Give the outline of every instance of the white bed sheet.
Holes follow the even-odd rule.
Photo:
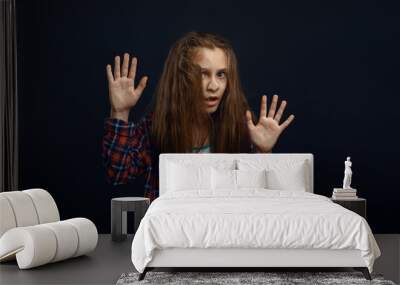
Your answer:
[[[136,269],[141,273],[152,258],[155,249],[176,248],[283,248],[320,249],[358,249],[370,272],[372,272],[374,261],[381,253],[366,220],[357,214],[334,203],[328,197],[306,192],[247,188],[239,191],[221,190],[217,192],[199,191],[183,191],[166,193],[153,201],[141,222],[132,242],[131,258]]]

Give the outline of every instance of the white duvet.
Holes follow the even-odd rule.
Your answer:
[[[237,191],[200,192],[196,191],[183,191],[167,193],[153,201],[141,223],[134,237],[132,245],[132,261],[136,269],[141,273],[152,258],[154,250],[173,247],[184,248],[303,248],[331,249],[358,249],[370,272],[372,272],[374,261],[381,253],[368,224],[364,218],[334,203],[327,197],[306,192],[271,190],[254,188]]]

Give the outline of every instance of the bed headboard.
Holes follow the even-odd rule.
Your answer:
[[[231,161],[236,168],[236,161],[239,159],[251,160],[268,165],[278,162],[288,163],[305,162],[307,166],[304,175],[308,181],[306,191],[312,193],[314,192],[313,167],[313,154],[307,153],[292,153],[288,154],[280,153],[270,153],[266,154],[256,153],[238,153],[234,154],[226,153],[164,153],[159,155],[159,194],[160,196],[166,192],[167,178],[167,161],[180,162],[187,162],[191,164],[214,165],[222,161],[225,163]]]

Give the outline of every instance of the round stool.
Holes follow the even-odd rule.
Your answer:
[[[111,201],[111,229],[112,241],[124,241],[127,237],[127,212],[134,212],[134,234],[139,226],[141,220],[145,214],[150,204],[150,199],[142,197],[121,197],[119,198],[113,198]]]

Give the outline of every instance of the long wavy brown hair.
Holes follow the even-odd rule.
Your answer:
[[[237,59],[230,43],[220,35],[200,32],[189,32],[173,44],[168,55],[150,107],[154,112],[151,130],[151,139],[159,153],[182,153],[191,152],[197,141],[204,142],[209,134],[210,152],[219,153],[231,153],[250,152],[250,142],[245,114],[246,110],[250,110],[247,100],[242,90],[239,78]],[[192,62],[198,48],[220,48],[226,53],[228,61],[227,78],[227,86],[217,110],[213,114],[208,114],[205,108],[202,81],[201,68]]]

